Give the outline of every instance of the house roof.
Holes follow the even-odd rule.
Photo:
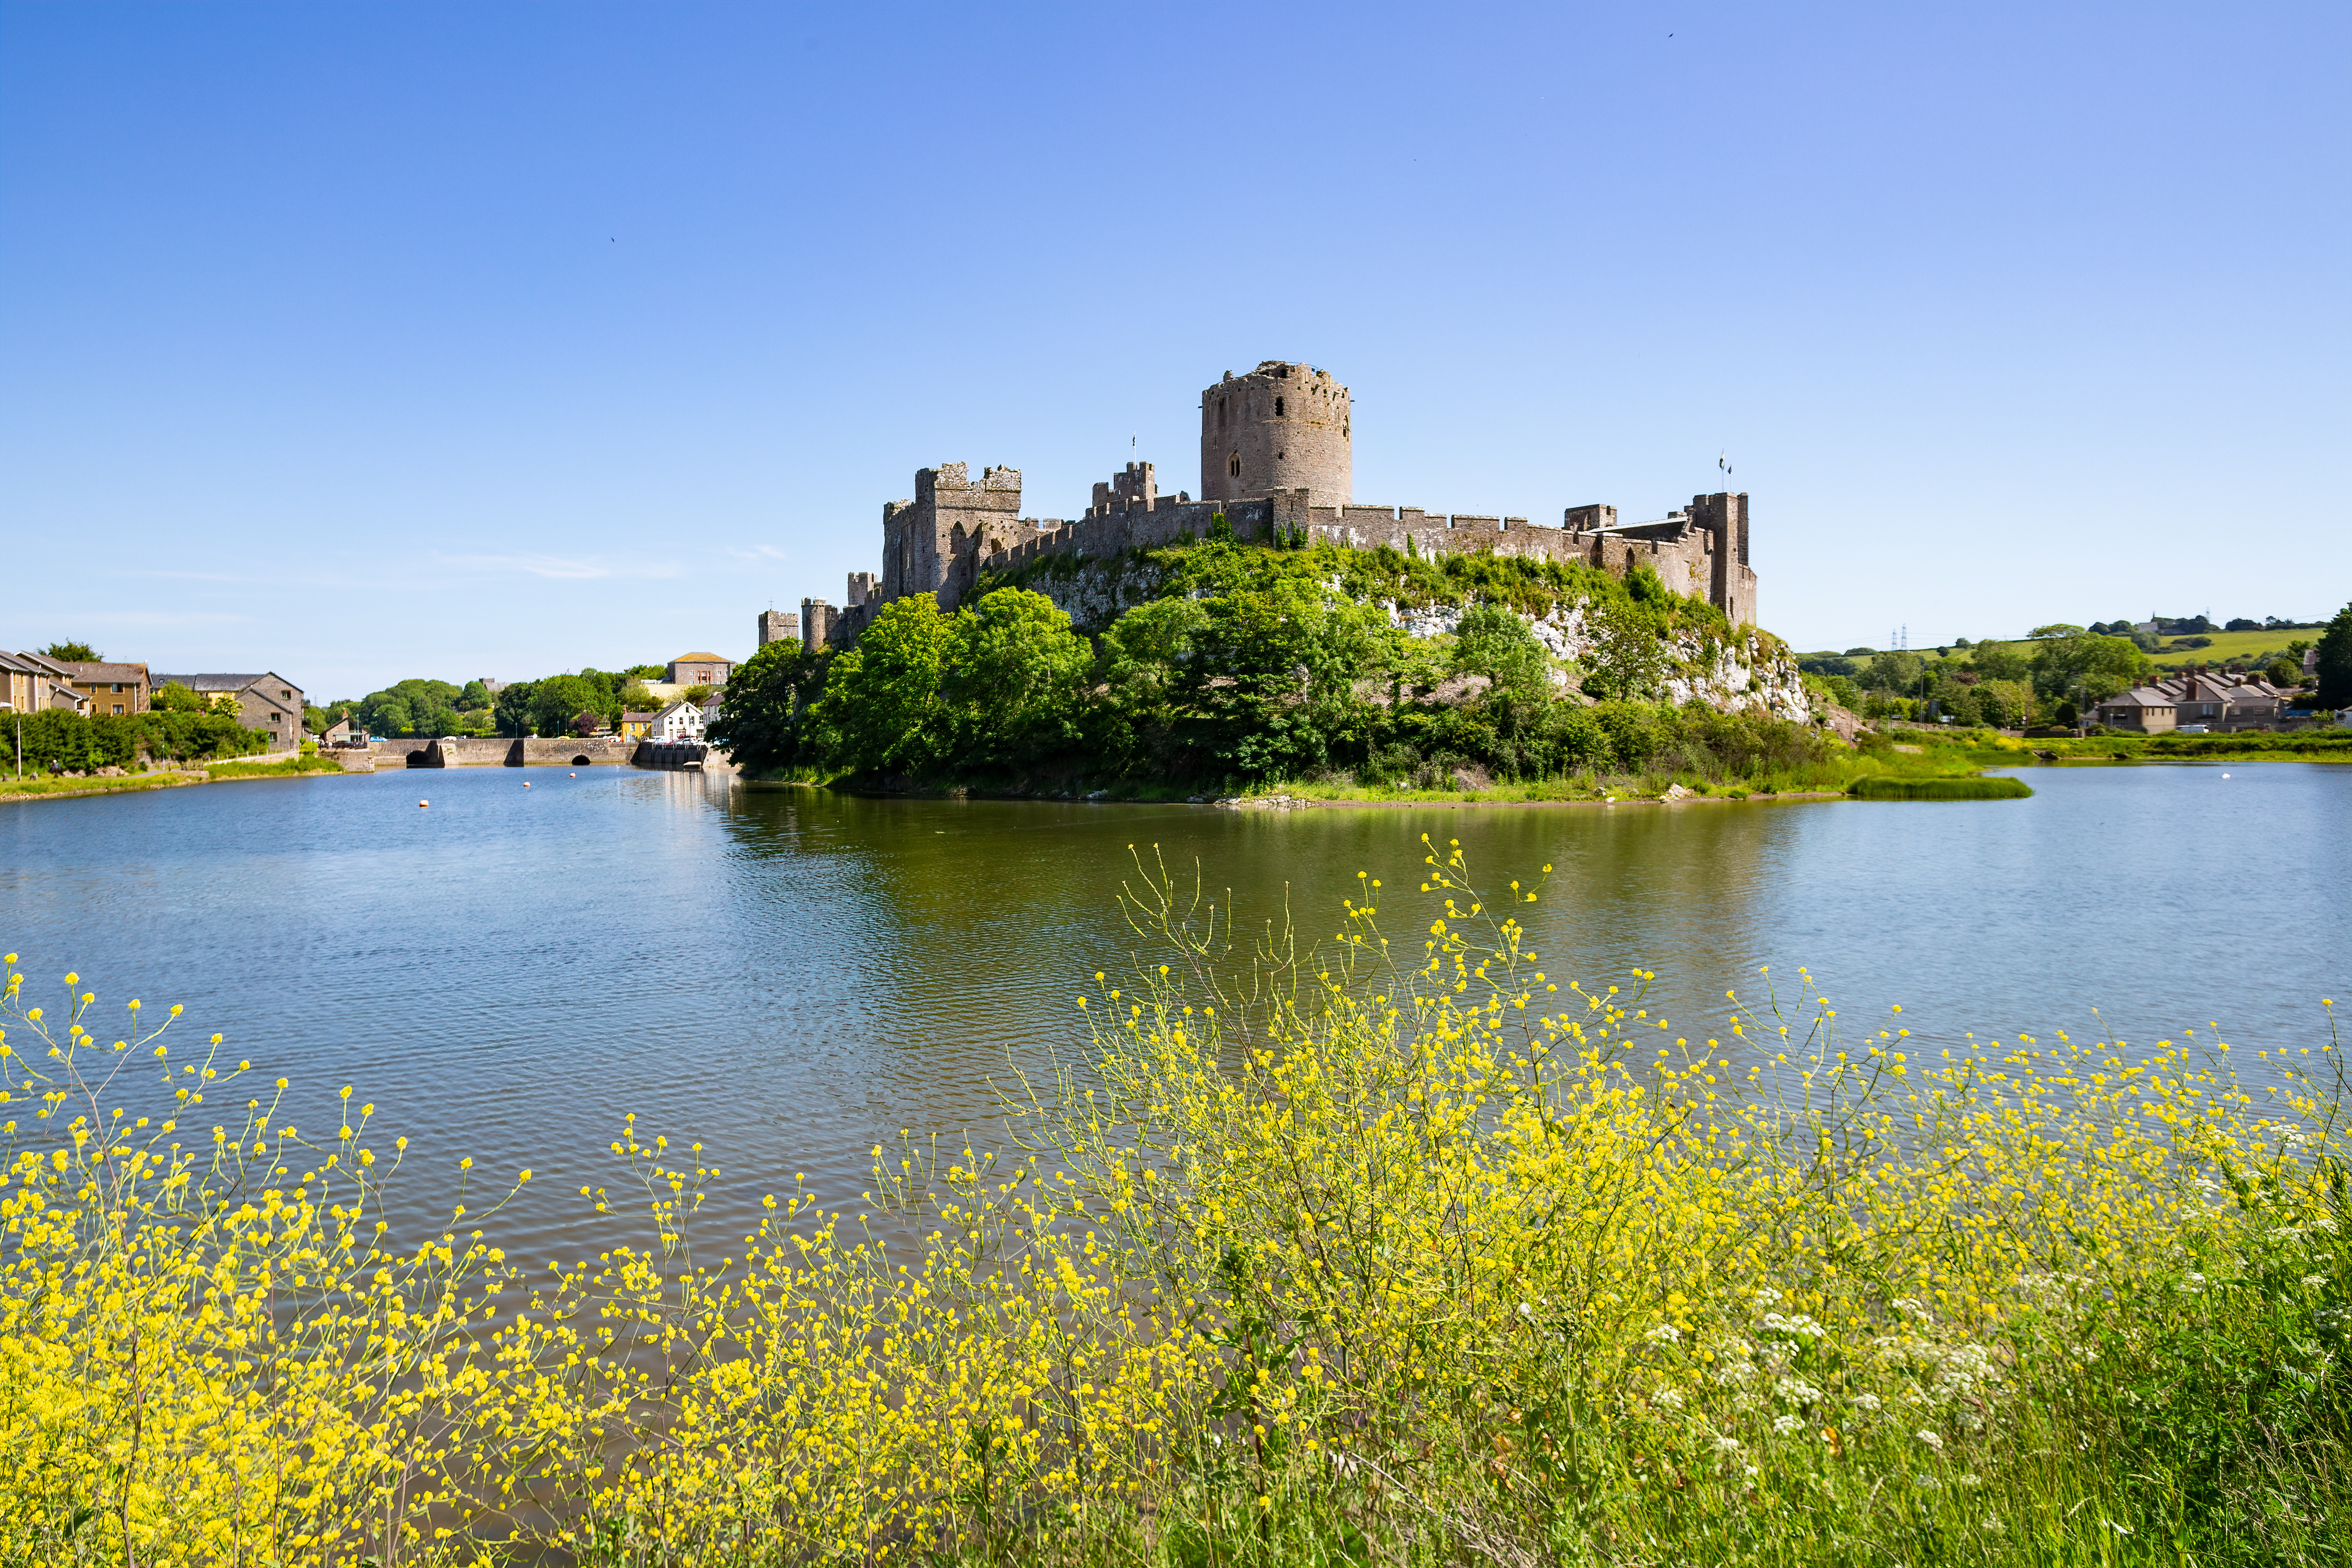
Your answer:
[[[148,678],[156,686],[176,681],[193,691],[240,692],[265,682],[275,681],[286,688],[300,690],[292,682],[272,671],[248,673],[152,674]]]
[[[69,674],[65,666],[41,654],[21,650],[13,657],[18,663],[18,668],[57,678],[65,678]]]
[[[730,663],[734,661],[714,653],[698,651],[682,654],[675,657],[670,662],[674,664],[694,662]]]
[[[2100,706],[2135,706],[2147,708],[2177,708],[2177,700],[2172,694],[2150,688],[2137,688],[2103,700]]]
[[[74,679],[96,682],[121,682],[143,681],[149,679],[147,668],[143,663],[93,661],[68,662],[64,667]]]
[[[657,714],[651,716],[657,720],[669,714],[682,710],[698,713],[701,710],[698,704],[687,701],[681,699],[667,705]]]
[[[625,711],[622,716],[623,722],[649,722],[660,717],[658,712],[647,711]]]

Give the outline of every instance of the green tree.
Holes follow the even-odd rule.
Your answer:
[[[1455,627],[1452,663],[1456,673],[1483,676],[1489,680],[1491,697],[1524,701],[1549,696],[1550,660],[1546,649],[1525,620],[1507,607],[1478,604],[1465,610]]]
[[[712,693],[712,688],[704,684],[694,684],[685,687],[679,693],[679,699],[687,702],[698,706],[707,701]]]
[[[2031,680],[2031,661],[2024,653],[2009,645],[1986,643],[1972,648],[1969,663],[1982,679],[2017,682]]]
[[[2137,646],[2124,638],[2095,635],[2073,625],[2054,624],[2035,628],[2032,636],[2039,645],[2032,661],[2032,681],[2037,692],[2048,698],[2078,697],[2080,700],[2095,703],[2117,693],[2140,679],[2147,663]]]
[[[176,681],[168,681],[151,692],[150,706],[152,710],[172,712],[204,712],[209,706],[205,699],[183,683]]]
[[[61,662],[101,662],[102,655],[90,645],[80,641],[60,641],[52,643],[40,650],[45,657]]]
[[[735,667],[725,687],[719,716],[708,731],[708,739],[746,772],[762,773],[824,764],[829,749],[818,740],[810,710],[824,688],[828,655],[809,652],[797,643],[775,642],[762,646],[751,658]]]
[[[1184,672],[1188,710],[1176,731],[1213,772],[1255,780],[1301,774],[1344,756],[1361,757],[1371,711],[1356,691],[1357,680],[1373,672],[1391,637],[1383,612],[1337,595],[1317,580],[1283,577],[1266,584],[1203,601],[1208,621],[1194,643],[1194,658]]]
[[[584,711],[608,721],[618,710],[613,707],[614,692],[587,671],[578,675],[566,674],[547,678],[534,683],[528,713],[538,735],[546,738],[567,738],[575,735],[575,720]]]
[[[520,737],[532,731],[532,713],[536,694],[537,682],[519,681],[506,684],[498,694],[492,709],[493,730],[497,734]]]
[[[1588,624],[1596,634],[1596,643],[1587,661],[1591,668],[1583,686],[1587,693],[1601,700],[1619,701],[1646,699],[1655,696],[1665,674],[1663,620],[1656,613],[1628,599],[1604,594],[1587,604]]]
[[[2298,684],[2303,677],[2298,664],[2282,657],[2273,660],[2263,672],[2264,678],[2271,685],[2284,689]]]
[[[940,679],[956,642],[954,626],[928,594],[890,600],[861,636],[856,647],[835,657],[817,716],[834,752],[826,762],[845,772],[928,773],[945,763],[951,752],[951,737],[940,691]]]
[[[420,736],[436,737],[454,733],[459,723],[457,712],[446,699],[428,693],[420,696],[410,708],[410,725],[414,733]]]
[[[1925,667],[1919,656],[1906,651],[1890,650],[1875,654],[1865,668],[1861,682],[1864,689],[1906,695],[1913,693]]]
[[[457,700],[457,706],[468,710],[485,710],[490,708],[492,701],[491,694],[486,685],[478,679],[466,682]]]
[[[2352,704],[2352,604],[2347,604],[2327,625],[2317,644],[2316,673],[2318,685],[2317,704],[2323,707],[2340,709]]]
[[[1024,589],[1006,588],[989,593],[955,616],[955,642],[940,691],[952,727],[956,762],[962,766],[1021,766],[1066,750],[1078,742],[1095,659],[1091,648],[1072,631],[1069,616],[1043,595]]]
[[[2034,709],[2034,694],[2030,683],[2016,679],[1988,679],[1979,681],[1975,688],[1980,721],[1998,728],[2020,728],[2031,722]]]
[[[1151,601],[1128,610],[1104,633],[1098,663],[1106,696],[1093,711],[1098,750],[1116,765],[1132,768],[1151,758],[1164,766],[1171,762],[1179,716],[1185,700],[1189,668],[1196,658],[1199,639],[1207,634],[1210,617],[1201,600],[1185,595]]]

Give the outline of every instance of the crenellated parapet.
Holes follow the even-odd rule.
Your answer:
[[[1268,360],[1244,376],[1228,375],[1202,395],[1202,499],[1160,493],[1154,464],[1134,460],[1095,486],[1084,515],[1070,520],[1021,516],[1023,478],[1011,467],[985,468],[975,480],[963,462],[918,470],[913,499],[885,504],[881,571],[850,574],[845,605],[804,600],[799,630],[808,647],[850,647],[885,603],[927,593],[945,610],[960,605],[984,572],[1007,572],[1055,554],[1096,560],[1212,537],[1220,513],[1239,542],[1306,541],[1368,550],[1387,548],[1428,557],[1475,552],[1588,564],[1620,576],[1646,564],[1675,592],[1715,604],[1736,625],[1756,621],[1756,577],[1749,558],[1748,497],[1728,492],[1695,496],[1686,509],[1650,521],[1622,523],[1614,505],[1568,506],[1557,528],[1518,517],[1431,512],[1415,507],[1360,505],[1351,498],[1351,408],[1349,390],[1328,374],[1304,364]]]

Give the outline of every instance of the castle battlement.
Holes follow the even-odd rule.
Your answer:
[[[984,468],[976,482],[961,461],[917,470],[914,500],[885,503],[882,571],[850,574],[844,607],[804,600],[800,630],[808,646],[851,646],[885,602],[927,592],[944,608],[955,608],[983,572],[1007,572],[1052,554],[1096,559],[1208,538],[1222,513],[1235,540],[1269,542],[1296,537],[1357,549],[1388,548],[1426,556],[1477,552],[1588,564],[1620,575],[1646,563],[1675,592],[1714,603],[1737,625],[1755,622],[1756,576],[1749,561],[1748,496],[1725,492],[1693,497],[1688,508],[1651,521],[1620,524],[1616,506],[1598,503],[1566,507],[1557,528],[1519,517],[1432,512],[1414,507],[1359,504],[1351,498],[1351,407],[1349,389],[1324,370],[1271,359],[1241,377],[1229,373],[1202,394],[1202,500],[1160,494],[1153,463],[1133,460],[1094,487],[1086,513],[1074,519],[1021,517],[1023,474],[1011,467]]]

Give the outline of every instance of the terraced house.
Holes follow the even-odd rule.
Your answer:
[[[72,687],[88,697],[90,703],[83,711],[100,715],[127,715],[146,710],[152,688],[147,666],[142,663],[63,661]]]
[[[156,688],[175,681],[207,700],[227,697],[236,700],[243,726],[268,733],[273,752],[297,750],[303,736],[304,690],[274,672],[253,673],[155,674],[152,679]]]

